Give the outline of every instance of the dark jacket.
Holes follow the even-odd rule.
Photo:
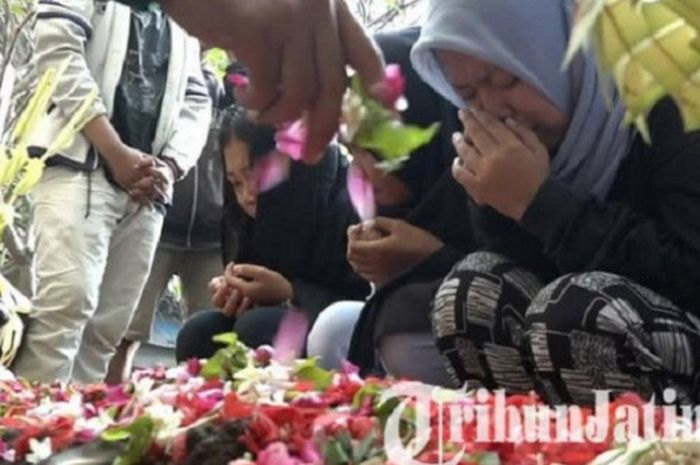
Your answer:
[[[284,275],[293,285],[295,303],[313,318],[330,303],[348,299],[361,300],[369,293],[369,287],[360,277],[353,273],[346,259],[347,238],[346,231],[349,225],[357,223],[358,219],[350,202],[346,186],[348,161],[333,145],[318,164],[311,166],[293,162],[289,179],[279,186],[259,196],[255,221],[247,216],[238,205],[230,189],[226,190],[227,198],[223,224],[225,262],[250,263],[267,267]]]
[[[184,179],[175,184],[172,205],[169,209],[165,219],[160,244],[161,246],[187,249],[218,249],[221,245],[221,231],[220,227],[222,215],[224,181],[223,166],[219,146],[219,134],[223,109],[222,105],[223,89],[221,83],[212,72],[205,70],[205,76],[213,105],[212,121],[206,145],[197,163]]]
[[[426,127],[438,121],[443,125],[439,135],[430,143],[413,152],[410,157],[396,174],[410,189],[414,199],[413,206],[417,206],[450,167],[456,153],[452,146],[451,137],[453,132],[461,130],[456,108],[449,102],[441,97],[423,81],[413,68],[410,59],[410,51],[420,34],[420,27],[412,27],[395,32],[376,34],[375,39],[383,54],[387,63],[400,65],[406,81],[405,94],[409,103],[408,107],[401,115],[403,121],[410,124]]]
[[[654,108],[649,123],[653,145],[646,145],[638,135],[618,174],[608,201],[601,203],[589,195],[578,194],[561,182],[551,179],[544,184],[526,212],[518,230],[529,251],[521,259],[524,266],[533,267],[535,263],[546,263],[542,270],[551,277],[573,272],[600,270],[625,276],[671,300],[682,309],[700,316],[700,158],[700,130],[685,134],[679,112],[672,101],[664,100]],[[479,223],[485,237],[498,238],[502,237],[484,218],[498,215],[485,209]],[[504,248],[504,239],[488,245],[496,250],[515,255],[514,247]]]
[[[378,35],[376,39],[388,62],[401,64],[407,82],[405,95],[409,103],[408,110],[402,115],[405,121],[424,126],[440,121],[442,129],[431,143],[415,152],[397,175],[410,187],[415,199],[415,206],[403,217],[406,221],[430,232],[444,243],[444,247],[413,268],[408,269],[381,288],[369,299],[355,328],[348,358],[360,366],[365,374],[375,366],[374,349],[383,335],[405,332],[424,332],[430,330],[429,307],[422,311],[408,311],[405,305],[385,311],[385,302],[399,290],[414,283],[423,283],[441,280],[462,257],[475,248],[470,222],[468,197],[464,190],[453,178],[450,170],[452,161],[457,156],[451,141],[452,133],[461,130],[456,108],[436,93],[417,76],[410,63],[410,50],[420,33],[420,28],[412,28],[392,33]]]
[[[551,178],[545,182],[519,224],[501,215],[491,208],[481,208],[470,202],[469,212],[474,250],[488,250],[512,257],[526,268],[535,271],[546,282],[568,273],[592,271],[605,271],[627,277],[667,298],[684,310],[700,317],[700,193],[700,131],[685,134],[678,110],[672,101],[664,100],[657,105],[651,114],[649,123],[653,144],[649,147],[638,135],[619,171],[608,200],[602,203],[590,195],[581,195],[560,181]],[[368,346],[358,342],[351,353],[351,360],[361,364],[366,372],[376,369],[373,350]]]

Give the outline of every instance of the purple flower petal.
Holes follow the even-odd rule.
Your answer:
[[[290,363],[301,354],[306,338],[309,325],[308,319],[305,314],[300,311],[294,309],[287,312],[281,323],[274,340],[274,352],[275,360],[281,363],[286,364]]]
[[[265,192],[272,189],[286,180],[289,176],[290,164],[290,160],[287,156],[275,151],[256,161],[254,168],[254,175],[256,182],[258,192]]]
[[[373,187],[364,172],[358,167],[351,165],[348,171],[348,176],[347,185],[350,199],[358,214],[361,220],[365,221],[373,219],[376,215],[376,205]]]

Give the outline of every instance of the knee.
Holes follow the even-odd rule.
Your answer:
[[[544,287],[533,300],[526,313],[525,328],[527,337],[531,343],[533,338],[542,338],[544,334],[556,333],[564,337],[578,331],[593,332],[603,329],[610,334],[624,335],[634,327],[640,327],[643,323],[638,311],[641,295],[646,299],[663,299],[626,277],[606,272],[594,271],[570,274],[561,277]]]
[[[194,358],[198,359],[211,357],[221,346],[213,341],[213,337],[219,334],[229,332],[233,329],[234,321],[218,311],[204,311],[198,313],[188,320],[179,332],[176,341],[176,359],[180,362]]]
[[[331,365],[339,365],[339,358],[345,357],[355,327],[365,302],[343,301],[332,304],[320,313],[313,326],[308,337],[307,348],[309,357],[319,357],[324,365],[331,367]]]
[[[329,341],[337,340],[338,337],[342,337],[346,335],[351,334],[358,319],[364,304],[361,302],[344,301],[332,304],[321,312],[315,322],[309,334],[309,345],[312,346],[312,340],[316,343],[325,344]]]
[[[83,325],[91,313],[98,306],[99,289],[92,277],[87,276],[79,270],[72,272],[65,273],[59,276],[39,276],[37,283],[37,290],[32,301],[32,307],[37,313],[38,318],[47,317],[49,313],[62,320],[68,326],[79,327]]]
[[[532,273],[522,268],[516,263],[504,256],[487,252],[478,252],[470,255],[456,265],[440,286],[436,293],[432,303],[431,321],[435,337],[439,339],[444,337],[463,336],[467,331],[467,325],[494,329],[506,325],[521,324],[525,311],[542,286],[540,280]]]
[[[249,310],[238,318],[234,326],[234,331],[238,336],[240,341],[252,348],[256,348],[262,345],[267,345],[272,344],[279,328],[281,322],[288,309],[285,307],[260,307]]]

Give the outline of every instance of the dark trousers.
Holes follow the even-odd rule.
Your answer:
[[[190,318],[179,332],[176,343],[176,357],[179,363],[193,358],[210,358],[221,346],[213,342],[212,338],[216,335],[233,331],[238,334],[239,340],[249,347],[253,348],[272,343],[282,320],[289,308],[283,307],[258,307],[248,311],[237,319],[228,317],[218,310],[204,311],[198,312]]]
[[[587,405],[593,401],[593,390],[609,390],[613,392],[635,391],[647,397],[653,394],[660,400],[664,389],[671,388],[676,391],[679,402],[694,402],[699,399],[700,357],[700,320],[692,314],[680,310],[667,299],[624,277],[602,272],[577,273],[564,276],[545,286],[536,277],[507,258],[491,253],[477,252],[462,260],[444,280],[433,302],[432,325],[439,351],[456,382],[515,392],[535,390],[550,403],[572,402]]]

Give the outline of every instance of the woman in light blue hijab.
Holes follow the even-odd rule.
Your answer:
[[[562,68],[575,0],[430,0],[422,35],[412,52],[413,65],[425,81],[460,108],[464,130],[452,139],[458,153],[452,173],[473,200],[475,236],[481,238],[479,249],[459,263],[445,279],[434,300],[432,322],[437,345],[454,380],[514,391],[536,390],[552,402],[591,403],[595,389],[639,392],[647,396],[673,387],[681,400],[697,400],[700,395],[700,319],[691,312],[700,310],[700,134],[684,134],[677,110],[670,101],[661,102],[650,116],[654,146],[647,146],[624,121],[624,105],[612,89],[603,88],[592,52],[580,53],[567,68]]]

